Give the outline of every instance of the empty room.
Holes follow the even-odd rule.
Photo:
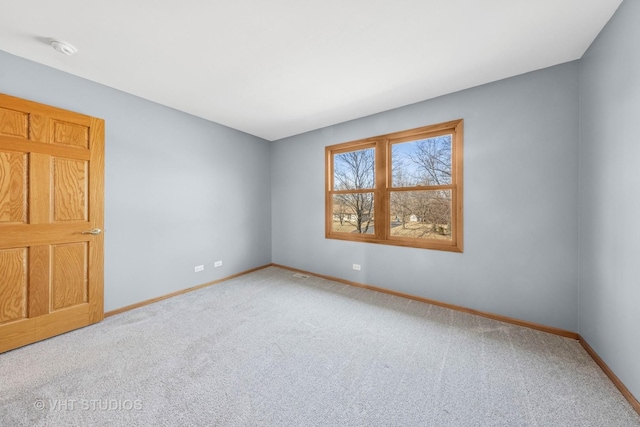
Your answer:
[[[640,145],[632,131],[640,121],[640,7],[638,0],[557,0],[257,1],[110,2],[11,0],[0,3],[0,426],[640,426],[640,198]]]

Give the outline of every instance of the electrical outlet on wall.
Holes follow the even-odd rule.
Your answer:
[[[222,260],[218,260],[220,261],[215,261],[214,264],[214,268],[217,268],[222,266],[223,264]]]
[[[353,270],[355,270],[360,271],[361,269],[361,265],[359,264],[353,264]]]
[[[195,272],[199,272],[204,270],[204,265],[197,265],[199,266],[195,266],[194,269]]]

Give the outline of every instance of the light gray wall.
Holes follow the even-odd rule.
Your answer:
[[[107,311],[224,277],[271,262],[270,171],[269,142],[240,132],[47,67],[0,51],[0,92],[106,119],[105,177],[105,307]],[[205,264],[204,272],[194,273],[194,265]],[[214,270],[213,261],[223,259],[223,266]]]
[[[481,310],[575,331],[578,324],[578,62],[565,64],[274,142],[271,151],[272,177],[273,262],[314,272]],[[463,254],[391,246],[329,240],[324,238],[324,146],[459,118],[464,118],[464,182],[465,246]],[[362,271],[352,271],[352,263],[362,264]]]
[[[640,145],[637,130],[640,119],[640,11],[640,2],[626,0],[621,6],[581,60],[580,123],[580,321],[579,332],[638,399],[640,397]]]

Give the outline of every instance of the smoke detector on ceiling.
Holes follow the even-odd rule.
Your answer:
[[[52,48],[57,51],[64,54],[70,56],[76,53],[77,53],[78,49],[74,46],[66,42],[54,39],[50,41]]]

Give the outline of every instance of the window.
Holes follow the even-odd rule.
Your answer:
[[[326,147],[326,238],[462,252],[462,171],[463,119]]]

